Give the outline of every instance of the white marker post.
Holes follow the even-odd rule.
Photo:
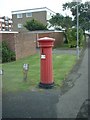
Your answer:
[[[27,79],[27,75],[29,68],[29,64],[24,64],[23,67],[23,76],[24,76],[23,80],[26,81]]]

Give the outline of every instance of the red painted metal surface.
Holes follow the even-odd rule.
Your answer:
[[[52,48],[54,44],[55,39],[46,37],[38,39],[40,49],[41,57],[40,56],[41,62],[41,79],[40,84],[44,84],[42,85],[46,84],[44,85],[49,85],[54,83],[53,76],[53,71],[52,56]]]

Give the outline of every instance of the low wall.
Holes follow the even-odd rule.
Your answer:
[[[30,55],[32,55],[36,53],[36,35],[35,34],[25,33],[21,33],[17,34],[17,35],[15,39],[15,42],[16,56],[17,59],[29,56]]]
[[[16,60],[22,58],[26,57],[30,55],[32,55],[36,53],[36,35],[35,34],[25,33],[10,32],[4,32],[0,33],[0,41],[6,41],[8,44],[9,48],[15,52],[16,56]]]
[[[30,55],[32,55],[36,53],[36,47],[38,47],[38,44],[37,39],[39,38],[46,37],[50,37],[55,39],[54,47],[60,47],[63,43],[63,32],[57,31],[58,32],[52,31],[36,31],[32,32],[24,32],[20,33],[16,32],[0,32],[0,41],[6,41],[8,44],[9,48],[15,52],[16,56],[16,60],[22,58],[26,57]]]
[[[63,43],[63,32],[57,31],[58,32],[52,31],[47,31],[45,32],[39,32],[35,33],[37,34],[37,40],[38,38],[47,37],[54,38],[55,39],[54,46],[55,47],[60,47]],[[38,48],[38,44],[37,42],[37,46]]]
[[[16,33],[2,33],[2,41],[6,41],[9,47],[12,51],[15,51],[15,39],[14,38]]]
[[[2,42],[2,34],[0,32],[0,42]]]

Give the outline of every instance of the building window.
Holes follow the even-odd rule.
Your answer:
[[[32,17],[32,13],[30,12],[28,13],[26,13],[26,17]]]
[[[21,14],[17,14],[17,18],[22,18],[22,12]]]
[[[22,28],[22,24],[19,23],[18,26],[18,28]]]

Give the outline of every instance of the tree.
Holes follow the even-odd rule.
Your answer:
[[[72,18],[68,16],[65,16],[65,17],[62,15],[58,13],[56,15],[52,16],[52,17],[49,21],[51,25],[52,26],[57,30],[63,30],[64,29],[65,30],[64,34],[65,38],[66,38],[65,43],[67,43],[67,38],[66,34],[69,28],[71,28],[73,25]]]
[[[41,30],[47,30],[47,26],[46,26],[40,22],[34,19],[26,21],[25,25],[23,26],[30,31]]]
[[[57,12],[55,16],[54,14],[50,20],[49,19],[50,27],[52,26],[56,29],[61,26],[61,23],[63,19],[63,16],[58,13]]]
[[[51,25],[52,26],[56,29],[65,29],[65,30],[69,28],[73,25],[72,22],[72,18],[68,16],[64,17],[64,16],[58,13],[55,14],[57,15],[52,16],[52,17],[49,21],[49,22]]]
[[[62,27],[66,29],[64,30],[71,28],[73,25],[72,18],[68,16],[66,16],[65,18],[64,16],[63,23]]]
[[[78,6],[79,20],[79,24],[80,28],[81,28],[85,31],[86,30],[90,30],[90,1],[83,3],[78,2]],[[74,19],[73,22],[76,27],[76,25],[77,21],[76,23],[77,19],[77,2],[69,2],[64,4],[63,5],[63,10],[70,9],[70,12],[71,10],[73,17],[74,15]]]

